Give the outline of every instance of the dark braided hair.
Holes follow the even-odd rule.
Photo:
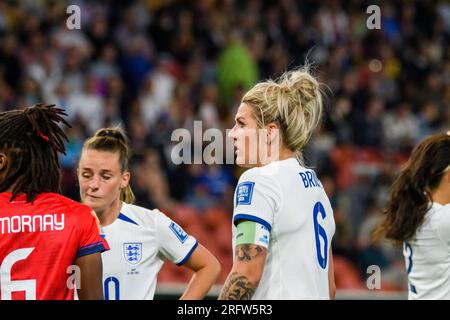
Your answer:
[[[6,153],[10,162],[5,176],[0,183],[0,192],[4,192],[12,188],[12,202],[18,194],[26,194],[27,202],[31,202],[40,194],[46,192],[60,193],[60,183],[61,177],[58,153],[65,154],[65,143],[68,139],[63,130],[59,127],[58,123],[71,127],[64,118],[66,114],[64,110],[51,105],[38,104],[21,110],[16,110],[0,113],[0,151]]]

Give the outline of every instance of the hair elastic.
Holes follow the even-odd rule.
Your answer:
[[[48,137],[40,132],[41,131],[38,131],[38,135],[47,142],[49,142],[49,137]]]

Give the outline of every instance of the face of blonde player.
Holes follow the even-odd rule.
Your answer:
[[[261,145],[267,144],[269,138],[266,133],[274,131],[271,129],[277,129],[276,125],[272,124],[268,124],[266,129],[269,131],[265,132],[261,131],[253,115],[251,107],[244,103],[239,106],[235,119],[235,124],[229,133],[229,137],[234,140],[236,159],[236,164],[242,167],[252,167],[264,165],[261,160],[260,149],[260,139],[265,139],[265,141],[261,141]]]
[[[80,187],[80,194],[82,202],[92,208],[101,219],[103,214],[118,214],[121,206],[120,195],[121,189],[127,187],[130,179],[130,173],[127,171],[121,174],[119,159],[119,153],[115,153],[95,150],[84,150],[80,158],[78,172],[78,176]]]

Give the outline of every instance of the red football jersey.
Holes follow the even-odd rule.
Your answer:
[[[86,206],[55,193],[44,193],[38,196],[33,203],[26,203],[25,196],[16,197],[14,201],[10,203],[11,193],[0,193],[0,300],[16,299],[73,300],[74,296],[73,283],[76,267],[73,267],[77,258],[86,255],[109,250],[108,244],[100,235],[100,231],[92,209]]]

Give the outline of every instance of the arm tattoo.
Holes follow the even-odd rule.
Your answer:
[[[219,300],[249,300],[253,296],[258,285],[258,283],[251,283],[247,277],[236,272],[232,272],[228,277],[226,281],[219,297]],[[264,253],[263,247],[257,245],[251,244],[244,244],[236,247],[235,255],[236,261],[241,262],[250,262],[260,255]]]
[[[244,244],[236,247],[235,258],[236,256],[237,261],[250,261],[258,256],[263,253],[263,249],[261,246],[250,244]]]
[[[236,272],[232,272],[228,277],[220,295],[218,300],[248,300],[252,297],[255,292],[256,286],[250,283],[247,277],[240,275]]]

